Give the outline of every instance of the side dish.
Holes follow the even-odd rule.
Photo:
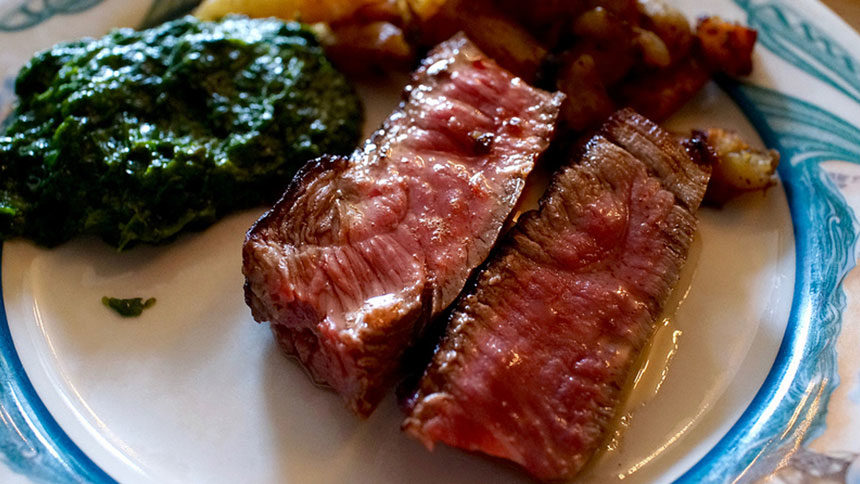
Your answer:
[[[707,140],[712,152],[712,160],[713,172],[706,199],[709,203],[720,204],[740,193],[766,189],[775,184],[774,176],[780,160],[780,154],[775,150],[757,150],[753,148],[734,131],[718,128],[711,128],[699,134]]]
[[[310,163],[299,173],[275,207],[257,222],[247,235],[243,253],[246,299],[257,321],[270,321],[277,340],[288,353],[296,356],[317,380],[332,386],[358,415],[369,415],[399,372],[402,356],[430,318],[439,314],[456,298],[473,269],[484,261],[521,193],[536,160],[549,145],[563,96],[535,89],[496,65],[461,34],[436,47],[413,76],[404,93],[405,100],[381,127],[352,157],[324,157]]]
[[[574,477],[604,440],[639,354],[650,338],[662,307],[676,284],[697,225],[695,214],[704,194],[711,168],[697,159],[699,149],[686,150],[679,141],[652,122],[628,110],[615,114],[587,144],[580,160],[562,169],[555,177],[536,212],[524,214],[502,242],[474,287],[461,298],[449,320],[447,331],[408,406],[410,410],[403,428],[431,448],[437,442],[512,460],[541,480],[555,481]]]
[[[15,85],[18,102],[6,132],[0,139],[0,240],[21,236],[52,247],[79,234],[95,234],[121,250],[137,243],[160,243],[185,230],[205,227],[232,210],[272,202],[303,162],[325,153],[345,153],[354,148],[360,134],[362,113],[359,99],[347,81],[328,63],[313,34],[297,23],[229,17],[219,22],[201,22],[189,16],[146,31],[117,30],[100,39],[87,39],[61,44],[37,54],[21,71]]]

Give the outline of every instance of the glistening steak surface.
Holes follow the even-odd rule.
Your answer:
[[[305,365],[315,379],[333,387],[359,415],[369,415],[398,370],[402,354],[429,319],[450,304],[460,292],[471,271],[485,259],[515,203],[536,160],[548,146],[563,97],[529,87],[486,57],[461,34],[435,48],[414,74],[400,106],[362,148],[348,158],[325,157],[309,163],[296,177],[280,201],[249,230],[243,250],[246,299],[257,321],[270,321],[278,342]]]
[[[710,168],[699,164],[673,137],[648,120],[628,110],[616,113],[599,134],[590,140],[579,163],[566,167],[555,177],[538,210],[524,215],[504,240],[475,285],[458,303],[445,334],[413,397],[406,403],[410,411],[403,428],[431,448],[434,441],[511,460],[542,480],[573,478],[600,445],[619,404],[622,388],[640,351],[645,346],[663,305],[678,280],[697,223],[694,214],[704,194]]]

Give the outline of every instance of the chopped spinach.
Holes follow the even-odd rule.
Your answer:
[[[188,16],[145,31],[119,29],[102,38],[66,42],[39,53],[21,70],[15,85],[18,103],[4,135],[0,137],[0,240],[22,236],[51,247],[80,234],[95,234],[122,250],[135,244],[168,242],[183,230],[203,229],[230,211],[273,201],[304,162],[325,153],[348,153],[359,139],[363,108],[352,86],[330,65],[313,34],[299,23],[231,16],[219,22],[202,22]]]

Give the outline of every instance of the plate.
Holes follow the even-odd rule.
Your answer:
[[[0,480],[50,482],[210,482],[417,483],[530,482],[522,473],[503,463],[442,447],[431,453],[399,431],[402,416],[390,395],[368,421],[355,420],[336,395],[314,386],[296,363],[281,356],[265,325],[255,325],[243,300],[240,249],[245,231],[262,212],[263,208],[235,214],[202,233],[191,234],[166,247],[142,247],[120,254],[96,239],[81,238],[49,251],[19,240],[3,244],[0,337]],[[845,302],[841,282],[854,262],[855,222],[837,174],[849,174],[860,158],[860,108],[860,65],[847,48],[860,39],[825,8],[810,0],[710,1],[706,12],[693,0],[675,2],[692,18],[707,12],[749,23],[761,33],[753,78],[710,85],[667,124],[675,130],[712,126],[733,127],[758,143],[781,151],[780,184],[764,193],[749,194],[719,210],[702,209],[700,230],[677,290],[621,416],[616,434],[577,482],[718,482],[756,479],[778,471],[813,472],[796,463],[799,445],[829,432],[827,406],[842,373],[836,356]],[[33,51],[60,40],[104,33],[110,27],[151,25],[187,10],[187,1],[124,2],[119,0],[0,1],[0,42],[5,46],[0,57],[0,113],[8,112],[10,79]],[[396,106],[402,79],[380,79],[359,87],[368,110],[368,133]],[[101,296],[157,297],[158,303],[137,319],[120,319],[100,304]],[[846,446],[844,458],[803,448],[802,454],[844,462],[840,475],[850,482],[854,452]]]

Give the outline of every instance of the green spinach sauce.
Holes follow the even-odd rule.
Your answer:
[[[362,117],[361,103],[350,84],[326,59],[313,34],[299,23],[231,17],[218,22],[202,22],[188,16],[145,31],[116,30],[104,37],[64,43],[37,54],[21,71],[14,87],[19,100],[4,136],[0,136],[0,240],[22,236],[51,247],[80,234],[95,234],[122,250],[138,243],[159,243],[170,239],[185,229],[202,229],[230,211],[273,201],[303,162],[325,153],[348,153],[359,140]]]

